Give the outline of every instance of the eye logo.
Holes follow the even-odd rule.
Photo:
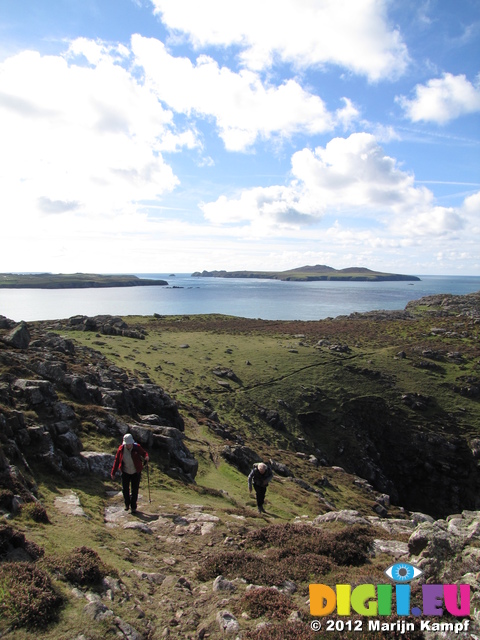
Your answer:
[[[422,575],[423,571],[412,565],[407,563],[396,563],[388,567],[385,571],[386,575],[392,580],[399,583],[406,583]]]

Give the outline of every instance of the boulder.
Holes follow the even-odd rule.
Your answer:
[[[0,329],[10,329],[15,326],[15,321],[9,319],[2,315],[0,315]]]
[[[316,526],[325,522],[338,521],[347,524],[364,524],[369,525],[369,521],[356,510],[342,510],[340,511],[335,511],[324,514],[316,517],[313,522]]]
[[[213,591],[216,592],[223,591],[232,592],[236,590],[235,584],[229,580],[225,579],[221,574],[214,580],[212,587]]]
[[[103,477],[110,477],[111,470],[113,466],[114,459],[114,455],[110,454],[89,451],[80,452],[80,458],[87,462],[89,471],[92,473],[97,474]]]
[[[30,333],[27,326],[25,322],[21,322],[4,337],[4,342],[13,347],[17,349],[27,349],[30,343],[31,339]]]
[[[59,435],[56,441],[57,446],[69,456],[75,456],[79,454],[83,447],[81,442],[77,435],[72,431],[67,431],[66,433]]]
[[[180,431],[172,427],[157,427],[152,435],[152,446],[163,451],[166,455],[170,463],[178,465],[183,473],[194,480],[198,470],[198,461],[194,459],[193,455],[188,449],[183,442],[184,434]]]
[[[17,379],[13,384],[13,390],[17,395],[25,400],[27,404],[31,406],[42,405],[50,405],[57,400],[57,395],[53,386],[50,382],[43,380]]]
[[[261,457],[253,450],[245,446],[233,446],[227,445],[222,449],[221,456],[231,464],[236,467],[242,472],[246,474],[250,473],[253,463],[262,461]]]
[[[223,637],[224,636],[229,636],[236,635],[240,628],[238,621],[232,613],[226,610],[218,612],[216,619]]]
[[[292,471],[284,464],[276,461],[270,458],[269,462],[270,466],[275,473],[281,476],[286,477],[293,477],[294,475]]]

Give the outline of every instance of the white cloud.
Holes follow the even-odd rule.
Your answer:
[[[194,46],[200,49],[210,45],[226,47],[233,45],[241,47],[241,59],[247,68],[258,70],[271,67],[276,58],[299,67],[321,66],[327,64],[338,65],[354,73],[367,76],[369,80],[391,79],[403,73],[408,63],[408,51],[397,30],[390,28],[387,19],[387,2],[382,0],[276,0],[195,0],[151,0],[156,13],[160,14],[165,25],[173,31],[187,34]]]
[[[287,137],[299,132],[311,135],[331,130],[338,124],[347,127],[359,115],[351,100],[343,98],[344,106],[335,113],[330,113],[321,98],[306,91],[294,80],[290,79],[279,86],[270,85],[263,82],[257,73],[247,70],[236,73],[225,67],[219,67],[216,61],[205,55],[200,56],[194,65],[187,57],[174,57],[168,53],[163,43],[156,39],[133,35],[132,48],[137,63],[145,73],[146,85],[164,102],[177,112],[215,118],[221,136],[227,149],[233,151],[243,151],[256,142],[259,138],[267,139],[274,135]]]
[[[306,148],[292,155],[292,178],[289,185],[244,190],[238,197],[229,199],[223,196],[213,202],[203,204],[202,209],[207,219],[217,224],[249,224],[254,232],[268,234],[273,230],[298,229],[327,215],[347,219],[364,217],[369,223],[392,231],[400,237],[438,235],[455,232],[463,228],[464,220],[460,212],[435,205],[433,195],[427,188],[414,186],[414,176],[399,169],[395,159],[387,156],[371,134],[357,133],[345,138],[334,138],[324,147],[319,147],[313,151]],[[358,234],[358,222],[352,227],[352,233]]]
[[[0,66],[0,137],[3,151],[0,155],[0,179],[4,187],[0,192],[0,209],[8,212],[18,225],[21,219],[30,230],[43,224],[42,218],[47,215],[55,216],[56,224],[73,230],[82,228],[89,217],[115,219],[115,224],[124,225],[127,219],[134,230],[141,219],[135,212],[137,201],[156,198],[171,191],[179,181],[161,155],[162,150],[175,151],[182,147],[192,148],[198,145],[195,132],[190,130],[179,133],[175,129],[172,112],[162,107],[156,96],[138,82],[128,69],[121,66],[130,54],[125,47],[110,47],[80,38],[71,44],[66,56],[43,56],[34,51],[26,51],[5,60]]]
[[[416,85],[415,90],[415,98],[410,100],[403,96],[397,98],[407,117],[413,122],[424,121],[429,121],[444,125],[454,119],[466,114],[480,112],[480,86],[471,84],[463,74],[455,76],[446,72],[443,77],[429,80],[426,85]]]

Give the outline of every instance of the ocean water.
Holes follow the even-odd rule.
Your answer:
[[[444,293],[465,294],[480,290],[480,276],[419,276],[422,280],[414,282],[286,282],[271,280],[249,279],[192,278],[190,274],[153,274],[134,274],[144,278],[161,278],[169,283],[168,287],[146,287],[60,290],[18,289],[0,290],[0,314],[16,321],[29,321],[67,318],[78,314],[91,316],[100,314],[123,315],[176,315],[217,313],[242,317],[276,320],[315,320],[374,310],[401,310],[409,301],[427,295]]]

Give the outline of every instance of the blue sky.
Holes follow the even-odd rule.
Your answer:
[[[241,0],[0,0],[0,204],[2,235],[0,271],[102,272],[106,273],[185,272],[207,269],[286,269],[308,264],[325,264],[338,268],[357,266],[408,274],[480,274],[480,0]]]

